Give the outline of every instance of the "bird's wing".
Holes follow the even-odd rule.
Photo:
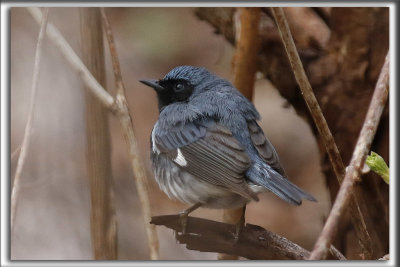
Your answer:
[[[264,186],[284,200],[293,204],[300,205],[303,198],[312,201],[317,201],[314,197],[304,191],[288,180],[284,170],[280,163],[278,155],[273,146],[265,136],[259,125],[254,121],[248,121],[248,126],[252,142],[260,155],[268,165],[260,168],[254,168],[250,171],[257,171],[253,175],[249,174],[249,179],[256,184]]]
[[[278,155],[273,146],[265,136],[261,128],[256,121],[252,120],[248,122],[248,126],[252,142],[259,154],[265,162],[280,174],[285,177],[287,177],[285,173],[284,169],[280,163]]]
[[[258,198],[251,190],[245,180],[245,173],[251,164],[250,159],[238,141],[233,136],[229,129],[214,121],[209,121],[198,123],[188,123],[178,129],[156,133],[153,132],[153,144],[160,153],[163,153],[183,169],[197,178],[214,185],[219,186],[241,195],[246,198],[251,199],[258,200]]]

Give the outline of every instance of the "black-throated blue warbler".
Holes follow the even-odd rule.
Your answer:
[[[151,138],[151,157],[155,178],[160,187],[170,198],[174,198],[193,206],[181,213],[183,219],[183,233],[185,229],[187,217],[190,212],[199,207],[218,208],[227,208],[244,207],[251,200],[258,201],[257,193],[271,191],[285,201],[299,206],[303,199],[315,201],[313,197],[289,181],[281,164],[277,153],[272,145],[266,137],[257,122],[261,117],[252,103],[247,99],[229,82],[212,74],[206,68],[189,66],[181,66],[173,69],[160,80],[140,80],[145,84],[155,89],[158,98],[159,118],[152,131]]]

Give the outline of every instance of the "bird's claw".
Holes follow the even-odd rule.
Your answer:
[[[234,244],[237,244],[239,240],[240,236],[241,233],[244,225],[244,222],[241,222],[241,221],[235,225],[234,241]]]
[[[197,203],[187,209],[179,213],[181,225],[182,227],[182,234],[186,234],[186,230],[188,217],[189,213],[193,212],[195,210],[201,206],[203,204],[199,203]]]
[[[188,217],[188,213],[184,211],[179,213],[180,219],[182,230],[181,229],[182,233],[182,234],[186,234],[187,223]]]
[[[242,214],[239,220],[235,225],[234,243],[235,244],[237,244],[239,240],[240,236],[241,233],[245,224],[245,212],[246,206],[244,206],[243,209]]]

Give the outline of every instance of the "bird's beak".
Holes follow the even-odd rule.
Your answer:
[[[164,87],[161,86],[157,80],[140,80],[140,82],[148,86],[153,88],[158,92],[162,91],[163,89],[164,91]]]

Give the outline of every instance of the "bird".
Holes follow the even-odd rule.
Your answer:
[[[245,97],[228,81],[213,74],[204,67],[190,66],[178,66],[169,71],[163,78],[156,80],[152,79],[140,80],[140,82],[154,89],[157,95],[159,115],[151,133],[150,142],[151,147],[150,156],[155,179],[161,189],[169,198],[178,200],[191,206],[180,213],[183,232],[185,234],[188,214],[200,207],[218,209],[245,208],[250,201],[259,201],[258,194],[270,191],[289,204],[300,205],[302,200],[317,201],[314,197],[289,181],[275,149],[259,125],[260,116],[254,105]],[[236,226],[235,239],[237,239],[244,224],[244,210],[242,216]]]

